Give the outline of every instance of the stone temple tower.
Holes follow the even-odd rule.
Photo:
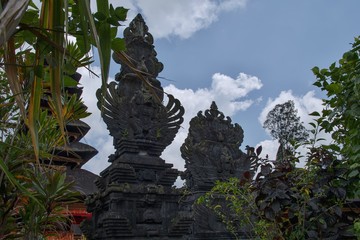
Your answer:
[[[159,157],[163,151],[173,140],[183,120],[184,109],[178,100],[167,94],[167,103],[163,105],[164,93],[160,83],[156,78],[164,66],[157,59],[153,44],[153,39],[141,15],[137,15],[128,28],[124,29],[124,36],[126,43],[126,60],[116,52],[113,56],[114,60],[122,65],[121,70],[116,76],[116,81],[109,84],[106,92],[98,91],[98,106],[101,110],[103,118],[114,141],[116,152],[109,157],[110,166],[100,173],[100,177],[95,182],[99,191],[87,198],[87,210],[92,213],[92,218],[82,224],[82,229],[88,239],[182,239],[188,234],[192,220],[190,212],[180,211],[178,200],[181,196],[180,191],[172,187],[179,174],[178,170],[172,168],[172,164],[167,163]],[[128,61],[125,65],[123,61]]]

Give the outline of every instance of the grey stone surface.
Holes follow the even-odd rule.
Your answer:
[[[182,176],[186,183],[188,191],[192,193],[185,197],[184,201],[184,205],[191,209],[193,217],[192,233],[189,239],[232,239],[235,237],[227,231],[225,226],[217,216],[209,209],[203,205],[195,204],[197,199],[211,189],[217,180],[226,180],[232,177],[241,179],[244,173],[250,170],[250,161],[248,156],[239,149],[243,141],[243,129],[237,124],[232,124],[230,118],[225,116],[217,107],[214,101],[208,110],[203,113],[200,111],[190,122],[189,133],[184,143],[181,147],[182,156],[185,160],[185,164],[186,170]],[[219,205],[222,201],[219,197]]]
[[[115,61],[122,64],[121,72],[116,76],[116,82],[110,83],[105,94],[100,89],[97,95],[99,100],[98,105],[102,112],[102,116],[114,140],[114,145],[116,152],[109,157],[111,165],[102,172],[96,182],[99,191],[87,198],[87,210],[92,213],[92,219],[81,226],[88,239],[170,239],[183,239],[189,232],[192,219],[189,212],[181,212],[178,205],[178,201],[182,194],[180,190],[172,187],[179,174],[178,170],[172,168],[172,164],[167,163],[159,157],[163,151],[173,140],[183,120],[184,110],[179,101],[172,96],[168,95],[168,103],[164,106],[163,101],[164,95],[160,82],[155,78],[164,66],[157,60],[152,38],[142,17],[138,15],[124,31],[125,40],[127,48],[126,53],[132,64],[137,70],[133,71],[114,54]]]
[[[160,158],[161,153],[173,140],[183,120],[184,109],[179,101],[171,95],[167,95],[167,105],[163,104],[164,94],[160,82],[155,78],[164,67],[157,59],[153,44],[153,39],[141,15],[137,15],[124,32],[127,49],[126,53],[131,63],[124,64],[124,57],[114,52],[113,59],[122,65],[120,72],[116,76],[116,81],[109,84],[106,92],[99,90],[97,96],[99,100],[98,106],[102,111],[103,118],[114,141],[115,153],[109,156],[110,166],[100,173],[100,177],[95,181],[98,191],[87,198],[87,210],[92,213],[92,218],[82,224],[82,230],[88,239],[232,239],[233,237],[217,217],[206,207],[194,204],[198,198],[213,187],[216,180],[225,180],[231,177],[241,178],[242,174],[250,169],[249,157],[239,149],[243,139],[243,129],[237,124],[232,124],[231,119],[218,110],[215,101],[205,113],[200,112],[190,122],[189,134],[181,148],[182,156],[185,160],[186,171],[181,176],[186,182],[186,188],[176,189],[173,185],[180,172]]]

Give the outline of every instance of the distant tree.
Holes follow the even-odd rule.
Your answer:
[[[293,100],[290,100],[282,104],[278,104],[268,113],[265,121],[263,127],[269,130],[271,135],[275,139],[277,139],[280,145],[277,155],[277,159],[282,159],[286,153],[292,149],[290,144],[292,141],[301,142],[305,141],[308,137],[308,133],[300,119],[297,115],[297,109],[295,109]]]

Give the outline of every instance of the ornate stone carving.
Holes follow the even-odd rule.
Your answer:
[[[223,113],[219,111],[214,101],[210,108],[203,113],[200,111],[190,122],[189,132],[181,149],[182,156],[185,160],[185,164],[186,170],[181,178],[186,179],[186,185],[192,194],[186,196],[181,207],[187,208],[191,204],[194,222],[192,228],[191,239],[235,239],[227,230],[225,226],[219,218],[212,211],[203,205],[194,204],[198,198],[213,187],[216,180],[225,180],[231,177],[236,177],[241,178],[244,172],[250,170],[250,161],[246,154],[239,149],[243,140],[243,129],[237,124],[232,124],[230,117],[225,117]],[[223,201],[219,198],[219,205]]]
[[[101,90],[97,91],[99,100],[98,105],[102,112],[103,119],[107,125],[111,135],[114,137],[114,146],[117,151],[115,158],[125,152],[130,152],[139,153],[147,155],[159,156],[162,152],[173,140],[183,120],[184,110],[179,101],[171,95],[168,95],[168,104],[165,106],[148,90],[144,87],[139,86],[138,90],[134,91],[132,96],[120,95],[120,86],[114,82],[108,85],[108,90],[103,97]],[[134,145],[132,150],[128,145]],[[129,80],[128,84],[133,84]]]
[[[165,147],[172,142],[183,120],[184,110],[179,101],[169,94],[167,104],[163,105],[164,94],[160,82],[155,78],[164,66],[157,60],[153,44],[153,40],[142,18],[139,14],[124,31],[128,57],[135,70],[122,63],[118,55],[114,54],[114,60],[122,64],[121,71],[116,77],[116,82],[109,83],[107,91],[98,91],[98,106],[102,111],[102,116],[114,140],[116,152],[109,157],[111,165],[103,171],[95,183],[100,191],[88,197],[87,202],[88,211],[92,213],[92,218],[82,225],[88,239],[218,239],[233,239],[219,219],[205,206],[193,205],[197,198],[212,187],[216,180],[224,180],[230,177],[241,177],[244,171],[250,170],[249,158],[239,148],[243,140],[243,129],[237,124],[232,124],[231,119],[218,110],[214,101],[209,110],[200,113],[190,121],[189,134],[181,148],[186,168],[183,177],[191,194],[187,195],[172,186],[179,173],[172,165],[165,162],[160,156]]]
[[[160,156],[165,147],[169,145],[173,140],[183,120],[184,109],[178,100],[171,95],[168,95],[168,102],[166,106],[162,104],[164,93],[160,83],[156,78],[159,72],[163,69],[163,65],[157,59],[153,44],[153,39],[141,15],[139,13],[124,31],[124,36],[126,44],[126,51],[127,57],[137,69],[137,73],[126,64],[123,64],[115,52],[113,56],[115,61],[122,64],[121,71],[116,77],[116,82],[109,83],[107,92],[105,93],[98,89],[97,96],[99,100],[98,105],[102,112],[102,116],[109,129],[110,133],[114,138],[114,145],[116,152],[113,158],[116,158],[125,152],[130,152],[154,156]]]
[[[88,211],[92,213],[92,219],[82,225],[88,239],[170,239],[182,239],[188,232],[191,222],[190,213],[180,213],[178,201],[181,194],[180,190],[171,188],[179,174],[178,170],[172,168],[172,164],[165,163],[160,157],[162,152],[173,140],[183,120],[184,109],[178,100],[169,94],[166,106],[162,103],[164,95],[160,82],[155,78],[164,66],[156,59],[152,38],[140,14],[138,15],[124,31],[124,35],[127,47],[126,54],[136,69],[136,73],[126,65],[122,63],[121,72],[116,75],[116,81],[109,84],[106,92],[99,90],[97,94],[99,108],[102,112],[102,116],[114,140],[114,145],[116,152],[109,157],[111,165],[100,173],[101,177],[94,182],[99,189],[98,193],[88,197],[87,202]],[[114,61],[121,62],[115,52]]]
[[[124,38],[126,42],[127,50],[127,54],[134,65],[139,70],[145,73],[155,79],[163,69],[163,64],[156,59],[157,54],[154,48],[153,43],[154,43],[152,35],[148,32],[148,28],[140,14],[138,14],[124,31]],[[121,72],[117,75],[117,79],[121,78],[127,74],[134,74],[134,71],[130,69],[127,65],[122,63],[115,53],[113,57],[116,63],[122,64]]]
[[[245,155],[239,148],[243,140],[243,129],[237,124],[232,124],[230,117],[225,117],[223,113],[219,111],[214,101],[209,110],[206,110],[204,114],[200,111],[197,116],[193,118],[190,122],[189,134],[181,148],[182,156],[185,160],[186,171],[183,177],[186,181],[187,185],[190,189],[206,190],[210,190],[216,180],[225,180],[231,177],[241,177],[243,172],[250,169],[250,163]]]

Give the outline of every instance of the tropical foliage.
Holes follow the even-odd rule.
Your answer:
[[[347,176],[349,180],[349,196],[359,198],[360,196],[360,131],[359,127],[360,123],[360,38],[357,36],[351,50],[343,54],[342,58],[338,62],[338,66],[335,62],[327,69],[319,69],[317,66],[312,69],[317,79],[314,85],[317,86],[327,94],[328,98],[323,100],[324,108],[321,113],[314,112],[312,115],[319,117],[318,121],[321,127],[325,131],[330,133],[336,145],[331,147],[344,157],[344,164],[348,164],[348,169]]]
[[[62,113],[62,91],[65,81],[75,72],[78,67],[87,66],[92,60],[86,56],[94,45],[98,51],[102,73],[101,75],[104,88],[108,77],[111,54],[111,48],[119,52],[124,48],[123,40],[116,37],[117,28],[126,17],[127,9],[119,8],[114,9],[107,1],[98,1],[98,12],[92,15],[90,9],[89,1],[84,0],[78,1],[42,1],[40,8],[28,0],[20,0],[13,7],[13,1],[2,1],[2,22],[3,26],[1,30],[3,38],[0,53],[1,62],[7,75],[9,85],[25,122],[31,134],[35,153],[37,158],[39,154],[38,139],[38,134],[36,123],[39,117],[40,102],[45,90],[51,92],[50,97],[53,102],[53,114],[58,119],[59,127],[64,137],[64,117]],[[9,27],[6,23],[13,25],[14,14],[17,14],[18,23],[16,28]],[[68,43],[70,36],[76,37],[76,45]],[[25,101],[25,94],[30,94],[29,102]],[[11,7],[21,9],[13,14]]]
[[[312,68],[317,79],[314,84],[326,92],[328,98],[323,100],[324,108],[321,113],[314,112],[309,115],[316,117],[314,122],[310,124],[313,128],[314,139],[309,139],[304,142],[304,137],[297,138],[292,134],[293,124],[288,122],[279,129],[282,114],[286,111],[280,106],[276,106],[273,113],[268,115],[266,127],[270,127],[271,133],[279,142],[284,144],[291,140],[298,140],[294,147],[304,146],[308,148],[306,159],[306,164],[304,168],[295,168],[294,162],[299,160],[295,150],[290,158],[274,165],[267,160],[259,157],[261,151],[259,147],[250,158],[254,166],[258,171],[254,178],[250,178],[251,174],[246,173],[243,179],[231,179],[226,182],[217,182],[213,190],[200,198],[198,202],[206,205],[215,212],[235,235],[245,232],[255,239],[339,239],[360,237],[359,218],[353,222],[346,220],[342,207],[353,199],[359,197],[360,165],[360,132],[358,127],[360,123],[360,87],[360,40],[357,36],[352,49],[344,54],[338,64],[334,63],[327,69]],[[321,130],[331,134],[334,143],[328,145],[321,144],[321,139],[315,138]],[[219,198],[226,203],[219,204]],[[285,128],[285,133],[280,132]],[[299,118],[293,117],[295,121]]]
[[[71,190],[72,183],[67,182],[65,174],[57,168],[41,164],[44,159],[51,160],[53,151],[56,146],[67,146],[67,137],[64,127],[68,121],[84,117],[88,115],[78,96],[67,93],[66,88],[77,86],[74,75],[79,67],[88,67],[93,60],[90,56],[91,47],[96,47],[100,60],[102,84],[105,89],[109,70],[112,49],[126,62],[126,56],[120,51],[124,50],[124,41],[117,37],[117,28],[126,17],[127,9],[120,7],[115,8],[105,0],[97,0],[97,13],[92,13],[90,9],[90,1],[84,0],[75,1],[69,0],[60,0],[56,1],[42,0],[37,6],[30,0],[0,0],[0,136],[0,239],[11,238],[38,239],[68,227],[69,217],[66,213],[66,205],[76,200],[79,195]],[[43,109],[45,100],[47,107]]]
[[[213,190],[200,199],[199,203],[204,203],[218,214],[231,232],[237,236],[244,233],[255,239],[339,239],[348,235],[349,226],[342,221],[342,207],[346,199],[345,182],[342,177],[345,170],[341,165],[341,161],[336,159],[329,151],[321,147],[310,149],[306,169],[294,168],[292,163],[286,162],[273,168],[271,164],[265,161],[260,167],[259,172],[254,180],[250,178],[236,179],[231,179],[227,182],[218,182]],[[216,204],[219,198],[226,203]]]
[[[57,231],[67,229],[70,223],[66,208],[68,204],[79,200],[79,194],[72,190],[72,183],[65,181],[66,177],[62,170],[46,165],[39,165],[34,154],[30,133],[24,125],[20,112],[10,91],[7,79],[3,73],[0,76],[0,102],[1,106],[0,117],[0,128],[1,132],[0,147],[0,158],[1,162],[0,181],[0,239],[11,239],[15,238],[34,239],[51,234],[55,234]],[[40,109],[40,115],[37,124],[39,137],[38,139],[40,160],[52,160],[52,153],[55,147],[64,145],[64,139],[60,131],[57,119],[46,109]],[[65,123],[89,115],[80,100],[74,95],[70,97],[63,97]]]

